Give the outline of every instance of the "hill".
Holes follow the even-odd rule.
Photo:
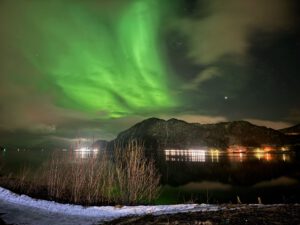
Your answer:
[[[224,122],[215,124],[210,124],[188,123],[184,121],[175,119],[165,120],[155,118],[151,118],[143,121],[120,133],[113,142],[125,143],[129,140],[136,139],[144,142],[146,147],[161,148],[183,148],[212,147],[220,148],[224,149],[231,145],[257,146],[264,145],[275,145],[280,146],[286,144],[288,140],[286,136],[282,132],[261,126],[257,126],[245,121]]]
[[[283,129],[279,130],[279,131],[283,133],[287,136],[288,136],[289,140],[289,143],[295,146],[299,146],[300,144],[300,124],[297,125]]]
[[[297,124],[297,125],[290,127],[278,130],[285,134],[288,135],[300,135],[300,124]]]

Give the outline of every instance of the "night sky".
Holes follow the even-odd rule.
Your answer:
[[[78,138],[112,139],[119,132],[148,117],[156,117],[167,119],[175,117],[190,122],[211,123],[236,120],[246,120],[256,124],[279,129],[300,123],[300,96],[299,91],[300,73],[300,3],[296,0],[253,0],[249,1],[235,0],[103,0],[0,0],[0,145],[19,146],[42,146],[51,143],[67,143]]]

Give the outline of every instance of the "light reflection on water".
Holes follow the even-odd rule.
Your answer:
[[[165,149],[164,152],[164,156],[166,161],[191,162],[195,162],[206,163],[204,162],[218,163],[222,161],[222,159],[226,159],[230,162],[239,162],[241,163],[245,161],[255,160],[269,162],[291,162],[291,152],[283,152],[275,153],[259,151],[243,152],[226,152],[215,149]]]
[[[165,153],[166,161],[180,161],[197,162],[205,162],[206,160],[206,150],[195,150],[191,149],[193,150],[165,150]]]
[[[162,152],[164,160],[168,162],[181,162],[216,163],[220,163],[225,161],[233,163],[241,163],[249,161],[253,161],[271,163],[281,162],[286,163],[292,162],[294,158],[293,152],[286,151],[278,152],[272,152],[257,150],[250,151],[244,152],[233,152],[223,151],[216,149],[207,149],[203,148],[201,149],[167,149]],[[39,160],[46,161],[51,155],[51,153],[44,151],[36,151],[24,150],[20,151],[16,150],[11,150],[7,151],[1,151],[0,157],[0,161],[8,161],[15,162],[14,164],[18,162],[24,162],[28,161],[28,163],[33,161],[38,162]],[[79,162],[86,159],[91,158],[96,158],[103,152],[95,149],[87,151],[88,150],[76,150],[78,151],[64,149],[59,151],[53,151],[58,153],[67,160],[75,162]]]
[[[201,148],[188,150],[176,149],[168,149],[159,151],[158,160],[162,181],[162,186],[166,188],[162,195],[162,199],[168,198],[173,199],[171,203],[178,203],[181,195],[185,200],[192,195],[207,196],[207,192],[211,198],[221,202],[226,202],[233,201],[238,194],[244,202],[251,202],[259,196],[263,199],[264,203],[281,202],[283,198],[291,202],[295,201],[299,202],[300,198],[299,157],[294,151],[266,151],[269,149],[251,149],[251,151],[222,151],[217,149]],[[8,149],[6,152],[0,151],[0,167],[2,161],[5,171],[10,172],[18,172],[25,166],[30,166],[34,172],[55,153],[60,157],[64,157],[69,163],[77,163],[86,162],[86,159],[101,157],[103,151],[77,151],[64,149],[64,150],[45,151],[39,150]]]
[[[80,151],[75,151],[71,152],[74,153],[70,155],[76,160],[77,159],[84,159],[93,158],[97,158],[99,151],[92,150],[90,151],[82,151],[78,150]]]
[[[266,203],[299,202],[300,197],[299,156],[297,152],[284,149],[254,148],[243,149],[243,148],[230,149],[230,151],[223,151],[216,149],[200,148],[198,149],[166,149],[161,151],[162,155],[161,170],[164,187],[163,196],[169,196],[170,199],[177,198],[185,199],[191,197],[201,199],[198,201],[226,202],[235,201],[237,195],[245,202],[257,202],[258,195]]]

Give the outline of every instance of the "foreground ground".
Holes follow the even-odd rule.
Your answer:
[[[226,205],[227,209],[216,211],[199,212],[183,213],[179,213],[171,215],[162,215],[156,216],[150,215],[135,217],[120,218],[116,220],[105,223],[112,225],[148,225],[152,224],[165,225],[180,225],[178,224],[187,225],[210,225],[221,224],[246,225],[244,224],[253,225],[268,225],[272,224],[277,225],[285,224],[290,225],[300,225],[300,204],[295,205],[270,205],[266,206],[250,205],[244,205],[240,208],[237,209],[237,206],[227,206]]]
[[[141,224],[145,225],[156,224],[171,224],[200,224],[204,225],[219,224],[257,224],[261,225],[268,224],[274,224],[278,225],[283,224],[300,225],[300,204],[270,205],[249,205],[237,204],[233,205],[227,204],[220,205],[200,204],[164,205],[142,206],[95,206],[85,207],[80,205],[64,204],[50,201],[34,199],[25,195],[19,195],[0,187],[0,224],[23,225],[47,225],[51,224],[56,225],[90,225],[101,224],[124,225],[129,224],[136,225]]]

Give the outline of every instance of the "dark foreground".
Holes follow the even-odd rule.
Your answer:
[[[243,206],[239,209],[233,209],[229,206],[226,205],[227,209],[214,212],[201,212],[181,213],[170,215],[166,215],[154,216],[150,215],[139,217],[131,217],[121,218],[104,224],[117,225],[148,225],[152,224],[169,225],[176,225],[180,224],[185,225],[217,225],[221,224],[248,225],[271,225],[269,224],[280,225],[286,224],[291,225],[300,225],[300,203],[295,205],[270,205],[261,207],[256,205]]]
[[[8,225],[10,224],[6,224],[0,217],[0,225]],[[1,212],[0,215],[1,217]]]
[[[165,215],[155,216],[149,215],[145,216],[127,217],[120,218],[103,224],[107,225],[151,225],[155,224],[162,225],[177,225],[181,224],[186,225],[213,225],[217,224],[244,225],[286,225],[300,225],[300,204],[291,204],[289,205],[219,205],[224,209],[213,212],[197,212],[181,213]],[[13,225],[11,224],[6,224],[1,218],[3,214],[0,211],[0,225]],[[25,222],[23,223],[13,224],[15,225],[26,224],[31,225]],[[70,224],[77,224],[75,223],[67,223]],[[71,217],[70,220],[75,219]],[[55,222],[51,224],[55,225]]]

